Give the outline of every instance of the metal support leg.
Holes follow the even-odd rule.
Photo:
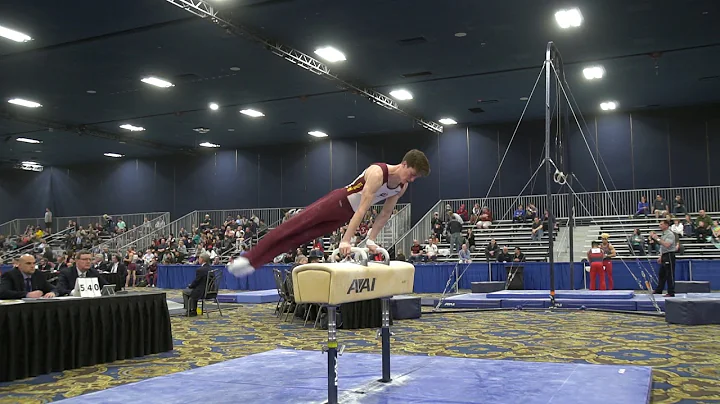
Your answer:
[[[327,306],[328,324],[328,343],[327,347],[328,359],[328,404],[338,404],[338,375],[337,370],[338,364],[337,360],[338,352],[338,347],[336,331],[336,306]]]
[[[381,330],[382,350],[382,377],[379,381],[386,383],[391,381],[390,372],[390,298],[382,298],[382,326]]]

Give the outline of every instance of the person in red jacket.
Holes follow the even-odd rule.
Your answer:
[[[614,288],[612,259],[617,255],[616,251],[614,247],[609,241],[609,234],[604,232],[601,236],[602,241],[600,247],[604,251],[605,257],[603,261],[603,265],[608,278],[608,290],[613,290]]]
[[[606,290],[605,275],[603,265],[603,261],[605,257],[605,253],[599,246],[599,241],[592,241],[592,246],[587,255],[590,266],[590,290],[597,290],[596,285],[596,277],[600,276],[600,290]]]

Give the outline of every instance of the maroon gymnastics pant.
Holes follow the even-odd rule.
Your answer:
[[[244,257],[248,259],[252,267],[257,269],[266,264],[272,262],[276,256],[289,251],[324,235],[329,234],[338,229],[351,219],[355,213],[347,199],[347,191],[344,187],[331,192],[307,207],[298,214],[271,231],[260,240]]]

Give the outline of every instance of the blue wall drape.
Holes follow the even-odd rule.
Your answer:
[[[146,160],[132,159],[72,167],[50,167],[40,173],[13,170],[0,172],[0,223],[17,217],[41,217],[45,207],[50,207],[56,216],[157,211],[170,211],[174,219],[195,209],[223,209],[265,207],[305,206],[332,189],[348,184],[370,163],[380,161],[398,163],[407,149],[418,148],[428,155],[432,168],[431,176],[413,183],[402,202],[412,202],[414,219],[421,216],[440,198],[467,198],[518,194],[538,165],[544,146],[544,125],[542,121],[530,121],[520,125],[492,191],[490,185],[515,128],[516,123],[470,127],[448,127],[443,135],[423,132],[344,139],[326,139],[298,145],[280,145],[258,149],[201,151],[197,156],[173,156]],[[720,120],[718,110],[681,110],[608,114],[584,119],[582,131],[570,129],[566,142],[571,154],[572,170],[580,181],[575,190],[597,191],[603,189],[593,159],[594,157],[610,189],[720,185],[720,159],[712,158],[720,148]],[[546,192],[542,176],[525,190],[526,194]]]

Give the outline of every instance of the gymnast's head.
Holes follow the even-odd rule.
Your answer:
[[[408,183],[413,182],[416,178],[429,176],[430,172],[430,167],[429,162],[426,156],[421,150],[414,149],[407,152],[403,158],[401,165],[400,175],[402,183]]]

